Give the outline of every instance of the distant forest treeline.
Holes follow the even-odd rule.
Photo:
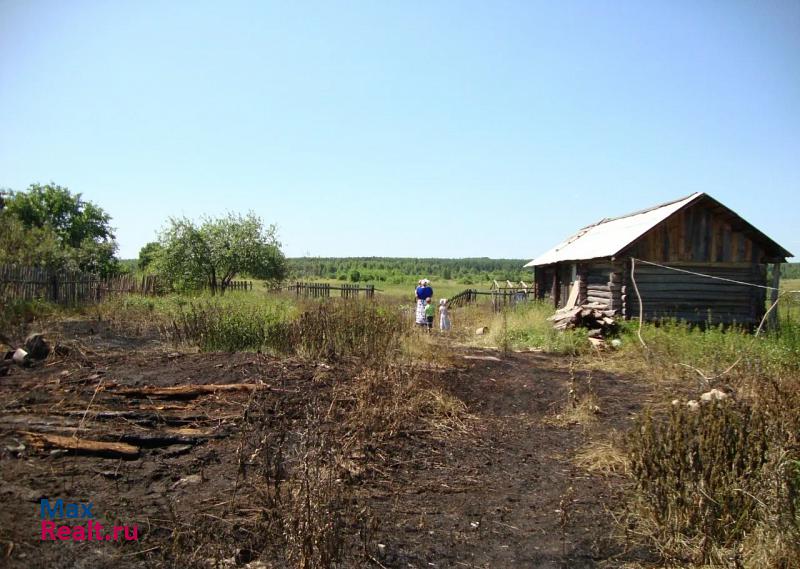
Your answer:
[[[532,279],[532,270],[522,268],[530,260],[516,259],[464,258],[460,259],[426,258],[353,257],[338,258],[303,257],[288,259],[289,279],[313,279],[317,278],[334,279],[353,282],[386,282],[392,284],[404,284],[416,282],[419,278],[456,280],[464,284],[478,284],[494,279],[515,281]]]
[[[520,259],[500,259],[478,258],[451,259],[433,258],[424,259],[410,258],[366,257],[324,258],[318,257],[288,258],[289,280],[335,279],[353,282],[386,282],[392,284],[403,284],[414,283],[420,278],[452,279],[465,284],[479,284],[495,280],[532,281],[532,270],[521,268],[530,260]],[[782,265],[781,277],[785,279],[800,279],[800,263],[787,263]],[[137,259],[120,260],[121,272],[136,272]]]

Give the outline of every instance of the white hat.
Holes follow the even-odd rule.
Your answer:
[[[429,283],[431,282],[427,279],[422,279],[422,281],[421,281],[423,285],[431,284]]]

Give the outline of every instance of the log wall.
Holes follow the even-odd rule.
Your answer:
[[[729,324],[734,323],[749,325],[757,324],[763,316],[765,309],[766,289],[702,277],[644,264],[636,263],[635,277],[642,300],[645,319],[650,320],[670,317],[697,323]],[[766,278],[766,265],[743,263],[669,263],[673,267],[764,286]],[[639,304],[629,273],[625,279],[624,295],[622,299],[626,318],[639,318]]]
[[[605,309],[617,310],[622,311],[622,291],[623,285],[622,276],[624,264],[599,261],[582,265],[580,271],[583,281],[582,286],[581,303],[598,303],[603,305]]]

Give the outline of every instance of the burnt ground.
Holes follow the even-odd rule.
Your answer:
[[[423,369],[427,384],[459,398],[466,406],[457,428],[400,428],[372,435],[348,425],[345,413],[355,405],[339,388],[360,380],[353,363],[324,364],[248,353],[178,353],[152,339],[123,337],[97,323],[73,323],[61,332],[71,349],[31,369],[15,369],[0,380],[0,563],[9,567],[236,567],[284,567],[302,558],[303,545],[284,537],[305,520],[297,509],[299,489],[276,501],[268,488],[277,480],[289,480],[282,461],[301,469],[310,449],[342,448],[336,463],[312,463],[311,470],[337,474],[317,477],[317,494],[329,498],[328,509],[306,510],[320,519],[331,519],[343,537],[338,547],[345,567],[539,567],[543,568],[620,567],[643,553],[627,550],[613,515],[624,501],[627,484],[622,476],[592,474],[574,465],[574,453],[586,443],[629,428],[631,419],[648,397],[647,389],[631,378],[595,372],[591,375],[562,358],[541,354],[458,350],[454,366]],[[138,542],[41,542],[39,501],[43,498],[92,503],[97,522],[138,525]],[[31,433],[132,444],[136,456],[69,452]],[[554,420],[568,406],[570,388],[593,391],[600,411],[585,425]],[[124,392],[125,387],[235,384],[260,385],[255,389],[174,396]],[[324,438],[306,436],[312,400],[325,416],[314,420]],[[290,450],[302,442],[305,453]]]

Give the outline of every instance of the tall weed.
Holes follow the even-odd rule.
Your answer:
[[[648,413],[643,416],[631,436],[630,449],[631,471],[637,485],[638,493],[634,508],[637,530],[670,561],[742,566],[745,555],[744,545],[754,531],[768,528],[782,541],[800,543],[800,522],[797,499],[800,483],[793,468],[799,451],[790,444],[791,431],[767,408],[740,402],[726,401],[703,405],[695,412],[682,405],[675,405],[667,417],[657,418]],[[755,547],[769,549],[769,543],[749,543],[750,555]]]
[[[346,357],[355,357],[365,361],[384,362],[391,360],[400,352],[402,335],[408,331],[408,326],[396,308],[371,300],[328,300],[312,303],[305,308],[292,324],[291,334],[293,350],[306,357],[331,360]]]
[[[536,349],[552,353],[567,355],[575,355],[586,353],[590,348],[585,330],[571,330],[564,332],[556,331],[547,319],[554,311],[552,303],[545,301],[531,301],[519,304],[500,312],[494,312],[490,303],[480,301],[476,304],[451,310],[453,325],[453,337],[469,345],[500,348],[505,351],[514,350]],[[474,334],[477,328],[488,327],[488,333],[479,335]]]

